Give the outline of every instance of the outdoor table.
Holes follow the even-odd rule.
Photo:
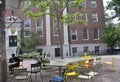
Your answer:
[[[62,67],[66,67],[66,65],[72,62],[77,62],[81,60],[86,60],[90,58],[76,57],[78,58],[70,58],[60,59],[56,59],[50,60],[50,66],[57,67],[59,68],[59,75],[61,75],[61,69]]]

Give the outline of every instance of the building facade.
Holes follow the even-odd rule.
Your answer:
[[[88,21],[87,25],[77,24],[71,25],[69,26],[65,24],[61,25],[62,40],[63,48],[63,53],[64,57],[69,56],[74,56],[82,54],[85,52],[94,52],[104,50],[108,49],[107,48],[106,44],[103,44],[99,37],[105,26],[105,20],[104,13],[103,0],[85,0],[85,2],[83,4],[84,8],[85,6],[87,10],[86,12],[81,11],[82,15],[81,20],[85,20]],[[32,19],[27,17],[28,16],[23,15],[24,13],[23,11],[22,13],[22,8],[27,6],[31,4],[32,3],[27,3],[27,5],[25,0],[23,0],[20,6],[20,9],[18,10],[14,9],[14,15],[15,17],[19,17],[20,22],[19,20],[18,27],[20,28],[24,28],[24,32],[25,42],[30,37],[30,33],[33,32],[38,33],[39,35],[38,41],[39,41],[38,45],[36,47],[37,51],[49,53],[51,57],[60,57],[60,49],[57,29],[55,28],[56,24],[56,20],[53,20],[50,16],[46,14],[46,15],[40,18],[36,19]],[[67,12],[73,12],[77,10],[73,9],[65,9],[63,13],[63,15],[67,14]],[[12,13],[10,9],[8,9],[6,14],[6,18],[13,15],[13,11]],[[31,8],[36,12],[39,11],[35,8]],[[16,48],[17,46],[18,48],[19,43],[18,41]],[[9,46],[10,48],[10,44],[7,43],[9,42],[6,42]],[[50,12],[50,10],[45,11],[48,12]],[[24,25],[19,25],[19,24],[23,24]],[[10,34],[6,35],[9,36],[9,35]],[[15,24],[18,22],[14,23]],[[16,35],[17,37],[17,34]],[[10,37],[9,38],[10,40]]]

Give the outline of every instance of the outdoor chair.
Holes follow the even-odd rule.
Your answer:
[[[99,79],[100,77],[101,82],[102,82],[102,78],[101,74],[102,70],[102,66],[101,62],[97,63],[96,63],[93,68],[93,72],[91,72],[95,75],[94,76],[98,75]]]
[[[41,65],[42,63],[41,68],[42,69],[44,76],[46,73],[50,73],[47,75],[50,75],[51,78],[52,74],[51,71],[52,73],[52,67],[50,65],[50,61],[48,60],[42,60],[42,61]]]
[[[114,61],[115,59],[116,58],[112,57],[112,61],[108,61],[104,62],[104,72],[106,70],[106,66],[109,65],[113,66],[112,67],[112,70],[115,71]]]
[[[17,82],[22,81],[20,82],[24,82],[21,80],[27,80],[29,82],[28,75],[28,73],[27,68],[15,68],[13,69],[13,73],[14,77],[13,82],[17,80]]]
[[[43,82],[43,79],[41,71],[41,64],[31,64],[31,68],[30,72],[31,82],[32,80],[32,74],[35,74],[36,80],[38,77],[38,73],[40,73],[41,78],[42,82]]]
[[[73,63],[69,63],[66,67],[66,73],[65,71],[66,81],[67,81],[69,77],[74,77],[74,78],[79,74],[75,72],[75,68],[78,67],[79,67],[79,66],[78,62],[71,62]]]
[[[101,57],[97,57],[94,62],[94,64],[101,63]]]
[[[80,68],[82,67],[78,67],[75,69],[76,73],[80,74],[76,77],[76,79],[77,81],[76,82],[79,81],[80,82],[82,82],[84,80],[90,80],[90,82],[93,82],[93,80],[94,75],[95,74],[91,73],[91,69],[87,68],[82,68],[84,67]]]

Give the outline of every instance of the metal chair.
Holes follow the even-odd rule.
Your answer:
[[[31,64],[31,68],[30,72],[31,82],[32,80],[32,74],[35,74],[37,80],[38,76],[37,74],[40,73],[42,82],[43,82],[43,79],[41,71],[41,64]]]
[[[91,69],[87,68],[82,68],[84,67],[80,68],[82,67],[78,67],[75,69],[76,73],[80,74],[76,77],[76,81],[77,80],[81,82],[83,81],[81,80],[91,80],[89,81],[93,82],[93,78],[94,76],[95,75],[91,74]]]
[[[14,80],[20,81],[24,80],[28,80],[28,82],[29,82],[28,77],[28,73],[27,68],[14,68],[13,70]]]
[[[113,56],[112,61],[108,61],[104,62],[104,70],[106,70],[106,65],[111,65],[112,66],[112,70],[115,71],[114,61],[115,59]]]

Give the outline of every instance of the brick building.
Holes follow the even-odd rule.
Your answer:
[[[62,35],[63,51],[64,57],[69,56],[78,55],[82,54],[85,52],[92,52],[97,51],[106,50],[106,45],[102,43],[99,36],[100,34],[103,30],[105,26],[104,13],[103,0],[86,0],[83,4],[84,8],[85,6],[87,10],[86,12],[81,11],[82,15],[81,19],[84,20],[88,21],[88,24],[86,25],[76,24],[68,26],[63,24],[61,28]],[[58,38],[58,33],[56,29],[54,28],[56,23],[56,21],[52,19],[49,15],[46,15],[40,18],[36,19],[31,19],[27,17],[24,15],[20,16],[23,12],[22,13],[22,8],[29,5],[28,3],[27,5],[25,0],[22,0],[19,10],[13,9],[14,13],[10,10],[12,9],[7,9],[6,14],[6,26],[10,26],[8,24],[8,22],[12,22],[14,21],[8,19],[12,17],[11,16],[16,19],[18,16],[19,18],[19,20],[12,25],[15,25],[18,29],[15,35],[15,33],[14,33],[11,35],[9,34],[7,35],[8,39],[6,48],[9,47],[9,48],[13,47],[15,48],[14,53],[19,43],[20,42],[14,41],[16,36],[20,33],[18,31],[20,30],[19,28],[24,28],[24,36],[26,41],[29,38],[30,34],[30,32],[35,32],[39,34],[39,42],[37,46],[36,47],[37,51],[50,53],[51,57],[58,57],[60,56],[59,49],[60,48]],[[11,39],[10,35],[14,37],[11,41],[16,42],[16,45],[14,45],[10,46],[10,37]],[[66,9],[63,14],[65,14],[68,12],[73,12],[76,10],[74,9]],[[36,12],[37,12],[37,8],[31,8]],[[10,52],[8,53],[12,52],[8,50],[7,49],[7,53]],[[10,28],[6,30],[11,30]],[[48,12],[50,11],[45,11]]]

